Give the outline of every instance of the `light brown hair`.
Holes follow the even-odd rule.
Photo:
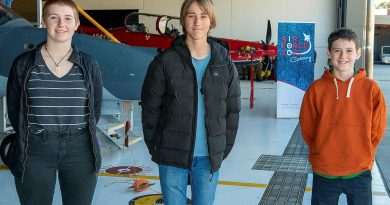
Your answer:
[[[42,18],[43,17],[45,20],[48,14],[48,8],[52,5],[56,4],[59,5],[68,6],[73,9],[74,13],[74,17],[77,23],[79,20],[79,15],[78,11],[77,6],[72,0],[46,0],[42,10],[43,12]]]
[[[185,0],[182,5],[181,7],[180,16],[180,24],[181,24],[183,29],[183,33],[186,34],[185,25],[185,18],[188,13],[187,11],[188,9],[192,4],[193,3],[198,3],[201,8],[208,16],[210,20],[210,30],[216,27],[216,19],[212,0]]]

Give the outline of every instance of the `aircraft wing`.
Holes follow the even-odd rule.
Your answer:
[[[139,101],[142,84],[149,64],[157,53],[157,49],[151,48],[132,46],[112,42],[94,37],[76,33],[73,38],[73,42],[79,49],[95,58],[101,66],[103,82],[104,88],[115,97],[119,99]],[[21,18],[8,18],[6,11],[0,6],[0,45],[1,50],[0,55],[0,96],[5,96],[5,80],[8,76],[13,61],[17,56],[26,51],[35,47],[40,42],[46,39],[46,30],[34,27],[25,20]],[[1,23],[2,19],[6,19],[5,23]]]

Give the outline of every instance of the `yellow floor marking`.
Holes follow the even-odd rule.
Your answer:
[[[159,177],[157,176],[152,176],[140,175],[124,174],[112,174],[104,172],[99,172],[99,176],[116,177],[130,178],[143,179],[155,180],[159,180]]]
[[[110,174],[105,172],[101,172],[100,171],[99,176],[110,177],[114,177],[133,178],[142,179],[155,180],[159,180],[159,177],[157,176],[136,175],[126,174]],[[233,186],[249,187],[258,188],[267,188],[268,185],[266,184],[254,183],[240,182],[226,181],[218,181],[218,184],[222,185]],[[385,192],[373,192],[373,195],[376,196],[387,196],[387,193]],[[4,165],[0,165],[0,170],[10,170]],[[310,192],[312,191],[312,187],[306,187],[305,190],[306,192]]]
[[[262,188],[266,188],[267,186],[267,184],[260,184],[254,183],[240,182],[224,181],[218,181],[218,184],[222,185],[235,186],[249,187]]]
[[[254,183],[240,182],[226,181],[218,181],[218,184],[222,185],[233,186],[249,187],[258,188],[267,188],[268,185],[266,184]],[[159,180],[159,177],[157,176],[136,175],[122,174],[111,174],[103,172],[101,172],[100,171],[99,176],[116,177],[133,178],[144,179],[155,180]],[[373,195],[378,196],[387,196],[387,193],[385,192],[373,192]],[[305,190],[306,192],[310,192],[312,191],[312,187],[306,187]]]

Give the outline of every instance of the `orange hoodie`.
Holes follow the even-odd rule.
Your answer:
[[[375,81],[366,78],[366,73],[364,69],[359,69],[359,72],[350,79],[344,82],[338,79],[327,69],[321,78],[312,83],[306,92],[303,99],[300,112],[300,123],[303,137],[309,148],[309,160],[312,165],[313,171],[322,174],[334,176],[344,176],[357,173],[366,170],[371,170],[374,160],[376,149],[385,132],[387,121],[386,106],[384,97],[380,89]]]

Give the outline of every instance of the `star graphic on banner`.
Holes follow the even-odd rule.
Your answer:
[[[308,41],[306,42],[310,41],[310,35],[305,35],[307,34],[303,33],[304,37],[304,41]]]

